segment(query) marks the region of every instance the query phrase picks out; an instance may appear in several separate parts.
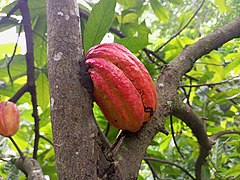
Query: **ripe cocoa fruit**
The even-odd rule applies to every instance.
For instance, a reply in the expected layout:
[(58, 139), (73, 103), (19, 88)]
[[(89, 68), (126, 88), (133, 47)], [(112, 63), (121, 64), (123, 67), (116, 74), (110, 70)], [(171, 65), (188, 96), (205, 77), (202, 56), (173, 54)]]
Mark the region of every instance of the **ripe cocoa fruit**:
[(15, 103), (7, 101), (8, 102), (4, 101), (0, 103), (0, 135), (7, 137), (13, 136), (18, 130), (20, 126), (20, 113)]
[[(93, 81), (94, 87), (94, 95), (97, 103), (110, 123), (117, 128), (134, 132), (139, 130), (143, 122), (147, 122), (156, 109), (157, 101), (157, 95), (155, 87), (150, 75), (144, 66), (128, 49), (121, 45), (114, 43), (105, 43), (90, 48), (86, 55), (86, 64), (90, 64), (90, 69), (88, 70)], [(101, 89), (101, 92), (97, 92)], [(110, 90), (113, 93), (109, 93)], [(117, 119), (117, 122), (113, 121)], [(109, 116), (114, 116), (114, 118)]]

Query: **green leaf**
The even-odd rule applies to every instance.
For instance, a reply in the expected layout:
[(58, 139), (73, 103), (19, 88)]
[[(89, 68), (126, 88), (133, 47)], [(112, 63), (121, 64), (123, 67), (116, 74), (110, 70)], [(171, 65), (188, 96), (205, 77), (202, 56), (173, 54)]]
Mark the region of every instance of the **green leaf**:
[(2, 32), (11, 28), (17, 25), (18, 25), (19, 20), (18, 20), (14, 18), (10, 17), (10, 18), (0, 24), (0, 32)]
[(183, 0), (167, 0), (170, 2), (174, 4), (182, 4), (183, 2)]
[(36, 66), (41, 68), (46, 65), (47, 61), (47, 42), (46, 38), (47, 39), (46, 35), (47, 31), (46, 20), (46, 15), (41, 15), (43, 16), (37, 16), (39, 17), (35, 18), (35, 23), (33, 27), (34, 48), (34, 59)]
[(229, 178), (231, 177), (237, 179), (237, 177), (240, 177), (240, 164), (238, 164), (229, 169), (226, 173), (226, 177)]
[(37, 93), (37, 97), (38, 103), (43, 111), (48, 107), (49, 103), (50, 96), (49, 93), (48, 79), (44, 73), (40, 73), (40, 74), (37, 79), (36, 81)]
[(119, 40), (116, 40), (116, 42), (123, 45), (127, 48), (132, 52), (135, 53), (147, 46), (149, 43), (148, 41), (143, 39), (144, 38), (138, 37), (125, 37), (127, 38), (123, 38)]
[(202, 179), (206, 180), (210, 180), (210, 176), (211, 178), (209, 167), (207, 165), (203, 165), (201, 169), (202, 170), (201, 175)]
[(115, 9), (116, 1), (114, 0), (99, 0), (101, 1), (94, 6), (86, 24), (84, 32), (84, 48), (85, 52), (87, 52), (89, 48), (95, 45), (100, 43), (105, 34), (107, 33), (112, 23), (113, 18), (115, 13)]
[(138, 4), (138, 0), (117, 0), (118, 3), (123, 5), (126, 9), (131, 8), (133, 8), (137, 6)]
[(150, 0), (150, 4), (155, 14), (160, 21), (168, 22), (169, 20), (169, 16), (167, 11), (163, 5), (162, 5), (160, 1), (156, 0)]
[(129, 13), (125, 15), (122, 19), (122, 23), (124, 24), (128, 23), (132, 23), (136, 21), (138, 17), (139, 16), (135, 13)]
[(228, 6), (226, 4), (226, 0), (214, 0), (214, 4), (218, 7), (220, 13), (226, 13), (230, 10)]

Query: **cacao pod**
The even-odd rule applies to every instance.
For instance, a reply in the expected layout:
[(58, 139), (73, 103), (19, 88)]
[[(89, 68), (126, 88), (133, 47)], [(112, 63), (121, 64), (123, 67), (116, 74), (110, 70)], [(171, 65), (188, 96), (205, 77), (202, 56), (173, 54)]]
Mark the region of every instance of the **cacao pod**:
[(144, 117), (144, 109), (142, 101), (141, 96), (136, 89), (133, 84), (125, 75), (121, 69), (120, 69), (112, 63), (101, 58), (91, 58), (86, 60), (86, 64), (90, 65), (89, 72), (93, 82), (94, 86), (94, 92), (93, 94), (97, 103), (101, 109), (103, 113), (110, 123), (115, 127), (119, 129), (126, 130), (133, 132), (138, 131), (141, 127)]
[(130, 80), (141, 96), (142, 101), (144, 108), (144, 118), (143, 122), (147, 122), (150, 118), (152, 114), (156, 111), (157, 99), (157, 94), (155, 86), (150, 75), (147, 70), (137, 57), (132, 54), (129, 50), (122, 45), (115, 43), (107, 43), (103, 44), (97, 45), (89, 49), (89, 50), (86, 55), (86, 59), (97, 58), (102, 58), (112, 63), (122, 70), (126, 77)]
[(7, 101), (8, 102), (4, 101), (0, 103), (0, 135), (7, 137), (13, 136), (18, 130), (20, 126), (20, 113), (15, 103)]

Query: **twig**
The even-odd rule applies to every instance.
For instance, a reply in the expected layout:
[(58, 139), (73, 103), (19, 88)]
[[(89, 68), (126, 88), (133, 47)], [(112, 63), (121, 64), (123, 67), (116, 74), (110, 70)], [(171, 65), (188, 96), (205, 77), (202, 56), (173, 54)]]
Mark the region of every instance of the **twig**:
[(19, 38), (20, 38), (20, 34), (22, 30), (22, 25), (20, 25), (20, 26), (17, 38), (15, 45), (14, 50), (12, 54), (11, 58), (7, 64), (7, 69), (8, 75), (10, 79), (11, 84), (13, 84), (13, 80), (10, 72), (10, 66), (15, 56), (18, 44)]
[(107, 125), (105, 130), (105, 134), (106, 138), (108, 134), (110, 130), (110, 128), (111, 126), (109, 122), (107, 122)]
[(199, 6), (193, 15), (182, 29), (181, 29), (168, 40), (162, 45), (158, 48), (155, 50), (155, 53), (162, 49), (165, 45), (167, 45), (170, 41), (176, 37), (190, 24), (193, 19), (197, 14), (202, 7), (205, 1), (206, 0), (202, 0), (201, 4)]
[(232, 82), (230, 81), (240, 80), (240, 75), (233, 77), (229, 79), (225, 80), (215, 83), (207, 83), (192, 85), (193, 84), (187, 85), (181, 85), (178, 87), (191, 87), (189, 88), (194, 87), (198, 87), (205, 86), (212, 87), (217, 85), (221, 85), (222, 84)]
[(41, 138), (47, 141), (48, 142), (53, 146), (54, 146), (53, 142), (49, 139), (44, 136), (40, 135), (39, 134), (39, 138)]
[(214, 141), (218, 138), (223, 135), (230, 134), (236, 134), (240, 135), (240, 131), (238, 130), (228, 130), (224, 131), (221, 131), (211, 136), (210, 139)]
[(144, 160), (149, 167), (153, 175), (154, 180), (156, 179), (160, 180), (160, 178), (157, 173), (155, 169), (148, 159), (144, 159)]
[(178, 152), (181, 156), (184, 160), (185, 158), (183, 154), (182, 154), (177, 144), (175, 137), (173, 125), (172, 116), (170, 116), (170, 121), (171, 131), (174, 143), (176, 147)]
[(11, 15), (15, 13), (19, 8), (19, 3), (15, 3), (17, 4), (7, 13), (7, 16), (0, 18), (0, 25), (4, 23), (5, 23), (5, 21), (9, 19)]
[(188, 175), (191, 179), (195, 180), (195, 178), (184, 168), (177, 164), (170, 161), (160, 159), (152, 157), (144, 157), (144, 160), (150, 160), (155, 161), (166, 164), (172, 165), (180, 169)]
[(18, 152), (20, 155), (20, 157), (24, 157), (23, 153), (17, 144), (12, 137), (9, 137), (9, 138), (12, 142), (16, 148)]

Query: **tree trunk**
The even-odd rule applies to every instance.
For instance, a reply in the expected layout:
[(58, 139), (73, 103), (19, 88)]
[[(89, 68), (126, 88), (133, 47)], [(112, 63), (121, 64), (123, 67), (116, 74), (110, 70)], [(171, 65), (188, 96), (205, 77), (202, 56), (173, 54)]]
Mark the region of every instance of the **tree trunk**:
[(51, 100), (51, 114), (53, 135), (57, 169), (59, 179), (97, 179), (97, 160), (97, 154), (95, 141), (98, 131), (92, 112), (92, 101), (86, 90), (80, 82), (79, 61), (83, 59), (83, 54), (78, 7), (76, 1), (70, 0), (47, 0), (48, 34), (48, 61), (49, 77)]

